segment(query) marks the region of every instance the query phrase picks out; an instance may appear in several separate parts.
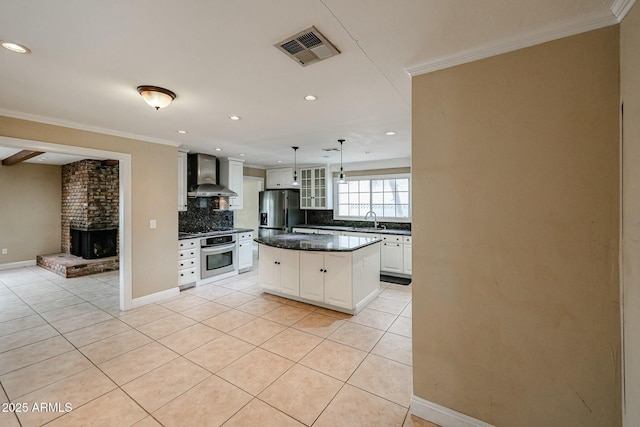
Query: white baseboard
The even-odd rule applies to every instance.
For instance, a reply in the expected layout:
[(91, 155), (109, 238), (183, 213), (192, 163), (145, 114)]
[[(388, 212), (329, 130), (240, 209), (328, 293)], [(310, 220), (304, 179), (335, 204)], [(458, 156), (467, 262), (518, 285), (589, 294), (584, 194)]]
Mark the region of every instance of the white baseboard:
[(443, 427), (495, 427), (492, 425), (484, 422), (435, 403), (426, 400), (413, 395), (411, 400), (410, 413), (423, 419), (439, 425)]
[(6, 270), (10, 269), (26, 267), (31, 266), (35, 266), (36, 264), (36, 260), (30, 260), (26, 261), (14, 262), (12, 263), (0, 264), (0, 270)]
[(181, 293), (179, 287), (175, 287), (167, 290), (155, 293), (132, 299), (131, 308), (135, 308), (155, 302), (164, 300), (173, 297), (177, 296)]

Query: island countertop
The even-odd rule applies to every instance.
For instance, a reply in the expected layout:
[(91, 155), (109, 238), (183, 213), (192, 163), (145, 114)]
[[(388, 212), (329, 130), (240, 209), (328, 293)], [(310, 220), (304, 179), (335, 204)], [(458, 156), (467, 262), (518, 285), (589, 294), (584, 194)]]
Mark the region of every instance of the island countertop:
[(273, 247), (293, 250), (314, 251), (345, 252), (354, 251), (367, 246), (380, 242), (380, 239), (373, 237), (339, 236), (320, 234), (310, 234), (288, 233), (279, 235), (259, 237), (254, 239), (258, 243)]

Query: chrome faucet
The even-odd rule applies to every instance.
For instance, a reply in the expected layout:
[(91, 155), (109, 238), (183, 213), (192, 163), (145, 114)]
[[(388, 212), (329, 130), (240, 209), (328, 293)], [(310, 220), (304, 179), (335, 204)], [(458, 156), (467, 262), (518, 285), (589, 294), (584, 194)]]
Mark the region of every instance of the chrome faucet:
[(366, 221), (369, 215), (369, 214), (373, 214), (372, 215), (374, 219), (374, 228), (376, 228), (378, 227), (377, 222), (377, 216), (375, 212), (374, 211), (370, 211), (366, 213), (364, 219)]

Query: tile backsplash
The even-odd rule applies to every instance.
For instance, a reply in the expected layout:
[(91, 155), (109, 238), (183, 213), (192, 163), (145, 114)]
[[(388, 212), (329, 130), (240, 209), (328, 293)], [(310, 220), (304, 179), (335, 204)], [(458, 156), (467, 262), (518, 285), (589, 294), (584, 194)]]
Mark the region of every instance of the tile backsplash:
[[(306, 210), (306, 224), (313, 225), (336, 226), (363, 227), (371, 227), (373, 224), (373, 220), (363, 221), (365, 220), (333, 220), (333, 211), (329, 210)], [(388, 229), (403, 230), (411, 230), (411, 223), (402, 223), (378, 221), (379, 226), (384, 226)]]
[(187, 203), (187, 210), (178, 212), (179, 216), (179, 231), (190, 233), (206, 232), (215, 230), (233, 228), (234, 226), (234, 215), (233, 211), (220, 209), (220, 198), (188, 198)]

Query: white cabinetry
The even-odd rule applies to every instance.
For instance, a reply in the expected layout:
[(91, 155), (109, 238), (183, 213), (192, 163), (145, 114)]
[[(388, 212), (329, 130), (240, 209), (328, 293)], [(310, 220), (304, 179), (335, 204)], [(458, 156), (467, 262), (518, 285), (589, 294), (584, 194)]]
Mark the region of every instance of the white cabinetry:
[(253, 267), (253, 259), (252, 246), (253, 232), (244, 232), (242, 233), (238, 233), (238, 267), (240, 272), (245, 271)]
[(182, 151), (178, 151), (178, 193), (178, 211), (187, 211), (187, 152)]
[(411, 275), (412, 273), (412, 236), (405, 236), (403, 241), (404, 245), (404, 252), (403, 256), (404, 262), (404, 274)]
[(298, 296), (300, 291), (299, 262), (299, 256), (297, 251), (286, 250), (263, 245), (259, 246), (260, 253), (259, 272), (260, 284), (263, 288), (289, 295)]
[(351, 251), (313, 251), (281, 249), (260, 244), (260, 255), (259, 270), (260, 286), (267, 292), (304, 302), (354, 314), (363, 308), (379, 294), (380, 244), (376, 243)]
[(243, 209), (243, 160), (230, 158), (220, 158), (220, 184), (226, 186), (233, 191), (237, 193), (237, 196), (229, 197), (229, 209), (232, 210)]
[(314, 168), (306, 168), (300, 170), (300, 209), (332, 209), (333, 205), (332, 191), (333, 187), (331, 180), (331, 175), (329, 167), (318, 167)]
[(397, 235), (382, 235), (381, 258), (381, 271), (384, 272), (404, 274), (404, 253), (403, 236)]
[(344, 308), (352, 308), (353, 296), (351, 283), (352, 277), (352, 252), (308, 252), (300, 252), (300, 297)]
[(198, 263), (197, 258), (199, 247), (199, 239), (186, 239), (178, 241), (178, 270), (179, 286), (184, 286), (196, 282), (198, 278)]
[(339, 231), (323, 229), (293, 227), (293, 233), (320, 234), (330, 234), (346, 236), (377, 238), (382, 240), (380, 251), (380, 272), (393, 275), (412, 275), (412, 237), (404, 235), (382, 234), (352, 231)]
[(272, 189), (295, 188), (291, 185), (293, 180), (293, 168), (279, 168), (277, 169), (270, 169), (266, 171), (266, 189)]
[(300, 293), (301, 297), (316, 301), (324, 301), (324, 289), (325, 271), (324, 254), (320, 252), (300, 252), (300, 272), (301, 270)]

